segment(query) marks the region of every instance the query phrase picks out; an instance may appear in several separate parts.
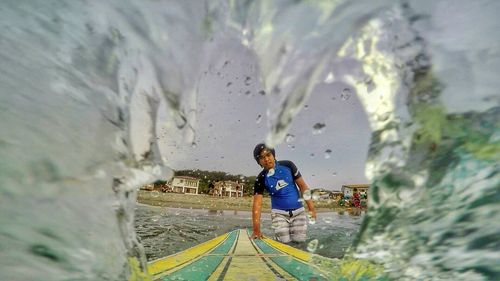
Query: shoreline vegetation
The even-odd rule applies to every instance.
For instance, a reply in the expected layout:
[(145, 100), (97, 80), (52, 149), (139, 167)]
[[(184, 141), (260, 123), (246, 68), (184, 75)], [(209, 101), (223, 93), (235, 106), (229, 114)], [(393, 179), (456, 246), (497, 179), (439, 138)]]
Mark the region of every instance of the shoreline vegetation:
[[(152, 206), (191, 209), (223, 210), (250, 211), (252, 210), (253, 198), (252, 196), (237, 197), (225, 197), (213, 196), (205, 194), (193, 194), (171, 193), (166, 193), (155, 191), (139, 190), (137, 196), (137, 202), (143, 204), (151, 205)], [(354, 209), (353, 207), (345, 207), (339, 206), (337, 200), (330, 199), (314, 200), (314, 205), (317, 212), (336, 212)], [(263, 197), (263, 212), (270, 212), (270, 197)]]

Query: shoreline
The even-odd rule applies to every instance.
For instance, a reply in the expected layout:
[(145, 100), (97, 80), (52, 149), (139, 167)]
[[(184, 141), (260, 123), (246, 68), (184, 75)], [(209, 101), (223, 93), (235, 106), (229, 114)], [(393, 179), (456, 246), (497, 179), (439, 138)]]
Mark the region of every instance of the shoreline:
[[(246, 211), (251, 212), (253, 201), (253, 196), (236, 197), (219, 197), (203, 194), (191, 194), (169, 193), (165, 193), (154, 191), (138, 190), (136, 202), (152, 206), (177, 208), (190, 209), (221, 210)], [(317, 213), (330, 212), (349, 211), (356, 208), (350, 207), (344, 207), (338, 206), (338, 201), (331, 199), (313, 201)], [(271, 208), (270, 199), (269, 197), (263, 197), (262, 212), (270, 212)]]

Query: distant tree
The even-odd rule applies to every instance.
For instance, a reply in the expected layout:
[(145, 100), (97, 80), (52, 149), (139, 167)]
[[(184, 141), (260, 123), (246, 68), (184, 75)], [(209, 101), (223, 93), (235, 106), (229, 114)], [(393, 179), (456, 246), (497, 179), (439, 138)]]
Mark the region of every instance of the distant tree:
[(256, 180), (256, 176), (249, 176), (251, 177), (246, 177), (243, 188), (244, 194), (253, 195), (253, 192), (254, 184)]
[(158, 180), (154, 182), (154, 185), (163, 185), (167, 183), (167, 181), (163, 180)]

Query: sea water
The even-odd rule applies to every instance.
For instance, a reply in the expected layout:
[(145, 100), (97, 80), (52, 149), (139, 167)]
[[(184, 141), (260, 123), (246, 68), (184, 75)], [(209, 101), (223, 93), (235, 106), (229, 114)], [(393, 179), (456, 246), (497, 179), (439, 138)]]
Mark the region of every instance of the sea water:
[[(138, 204), (135, 211), (135, 226), (138, 237), (143, 245), (148, 261), (155, 260), (184, 250), (236, 229), (250, 229), (252, 224), (250, 211), (220, 210), (177, 208), (169, 208)], [(317, 223), (308, 226), (308, 239), (303, 243), (293, 243), (294, 247), (326, 257), (333, 258), (342, 258), (352, 244), (354, 237), (358, 234), (364, 214), (361, 210), (351, 209), (339, 212), (323, 212), (318, 214)], [(273, 237), (270, 214), (263, 212), (261, 220), (263, 234), (269, 237)], [(316, 247), (311, 248), (314, 240), (318, 241)]]
[[(414, 280), (496, 280), (500, 278), (499, 215), (499, 79), (500, 61), (498, 40), (500, 1), (203, 1), (7, 1), (0, 4), (0, 176), (0, 280), (148, 280), (138, 269), (145, 270), (146, 256), (134, 228), (136, 190), (140, 185), (171, 176), (172, 172), (157, 143), (159, 116), (168, 116), (168, 124), (181, 130), (186, 143), (193, 142), (196, 133), (198, 84), (207, 65), (224, 65), (214, 45), (218, 42), (234, 42), (254, 55), (258, 76), (265, 88), (270, 122), (267, 142), (271, 145), (284, 141), (291, 122), (319, 83), (337, 81), (349, 86), (343, 97), (356, 95), (364, 106), (372, 132), (366, 173), (372, 184), (369, 208), (348, 256), (379, 264), (388, 278)], [(347, 70), (340, 67), (346, 63), (352, 66)]]

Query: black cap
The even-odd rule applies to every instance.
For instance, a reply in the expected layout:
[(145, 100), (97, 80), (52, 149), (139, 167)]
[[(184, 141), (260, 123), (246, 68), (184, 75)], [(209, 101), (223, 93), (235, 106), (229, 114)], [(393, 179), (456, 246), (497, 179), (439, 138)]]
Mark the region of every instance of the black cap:
[(253, 154), (254, 155), (254, 159), (259, 163), (259, 156), (262, 151), (262, 150), (266, 149), (270, 151), (273, 155), (275, 158), (275, 152), (274, 148), (271, 148), (265, 145), (265, 143), (260, 143), (255, 146)]

